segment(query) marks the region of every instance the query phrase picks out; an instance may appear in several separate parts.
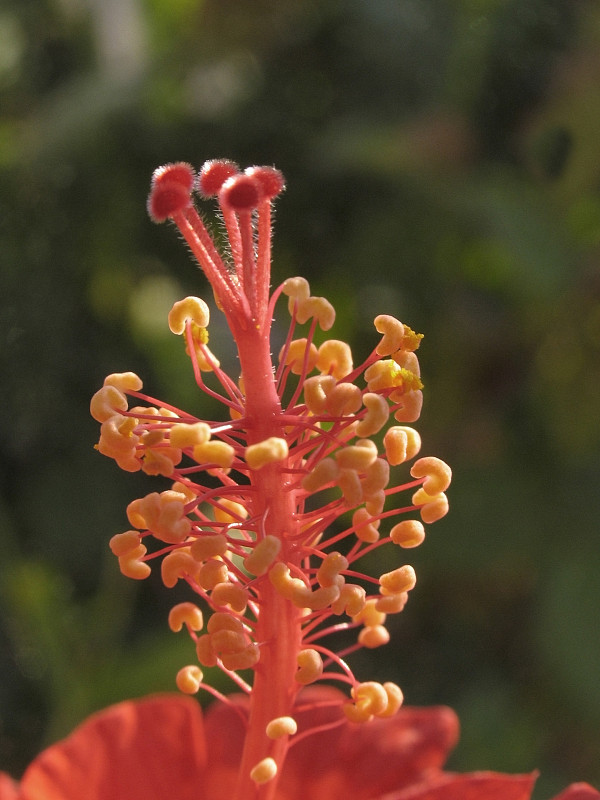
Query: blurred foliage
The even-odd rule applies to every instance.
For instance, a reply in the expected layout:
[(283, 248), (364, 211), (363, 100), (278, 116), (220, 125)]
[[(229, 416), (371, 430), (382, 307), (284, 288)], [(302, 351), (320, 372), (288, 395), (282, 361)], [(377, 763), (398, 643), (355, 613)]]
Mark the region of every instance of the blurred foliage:
[[(325, 0), (4, 0), (0, 4), (0, 232), (1, 494), (0, 767), (17, 775), (44, 744), (64, 734), (93, 709), (127, 696), (172, 688), (175, 670), (189, 659), (189, 645), (166, 631), (167, 598), (154, 580), (131, 586), (106, 556), (106, 540), (125, 526), (125, 504), (158, 486), (150, 478), (122, 474), (93, 450), (97, 427), (88, 417), (88, 399), (108, 372), (132, 369), (141, 375), (150, 393), (204, 414), (178, 342), (165, 334), (164, 316), (173, 296), (203, 292), (201, 280), (175, 237), (147, 221), (144, 204), (151, 170), (166, 161), (230, 157), (242, 163), (274, 163), (284, 171), (290, 186), (278, 205), (274, 281), (302, 273), (338, 307), (337, 332), (370, 349), (375, 313), (393, 313), (426, 334), (421, 354), (427, 399), (420, 425), (427, 451), (444, 456), (455, 468), (451, 513), (413, 556), (420, 583), (386, 651), (363, 654), (364, 674), (398, 679), (411, 703), (449, 703), (461, 714), (464, 735), (451, 765), (457, 769), (543, 770), (538, 797), (547, 796), (571, 779), (600, 783), (599, 584), (600, 300), (600, 9), (593, 0)], [(231, 355), (225, 330), (215, 324), (211, 343), (219, 354)]]

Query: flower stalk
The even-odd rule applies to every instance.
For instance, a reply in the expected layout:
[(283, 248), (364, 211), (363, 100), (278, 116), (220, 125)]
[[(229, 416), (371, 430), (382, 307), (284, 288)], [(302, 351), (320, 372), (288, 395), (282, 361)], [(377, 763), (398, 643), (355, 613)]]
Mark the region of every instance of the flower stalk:
[[(231, 161), (208, 161), (197, 176), (188, 164), (170, 164), (154, 172), (147, 209), (156, 223), (171, 219), (182, 233), (209, 282), (237, 346), (241, 373), (238, 380), (226, 373), (208, 346), (209, 305), (191, 296), (175, 304), (169, 316), (170, 329), (183, 337), (199, 389), (222, 402), (223, 419), (203, 420), (142, 393), (142, 381), (133, 373), (110, 374), (91, 401), (91, 413), (102, 424), (98, 451), (115, 459), (120, 468), (168, 477), (172, 488), (133, 501), (126, 510), (131, 529), (112, 537), (111, 547), (125, 576), (144, 580), (157, 559), (166, 588), (184, 580), (201, 605), (186, 601), (172, 608), (168, 623), (174, 632), (186, 628), (195, 644), (196, 662), (180, 669), (176, 685), (190, 695), (202, 688), (217, 694), (204, 680), (203, 669), (218, 666), (249, 696), (248, 712), (244, 713), (245, 739), (235, 798), (274, 799), (288, 748), (295, 746), (295, 716), (303, 687), (322, 679), (347, 687), (338, 725), (394, 715), (404, 700), (396, 684), (357, 680), (345, 658), (360, 647), (375, 648), (387, 644), (386, 615), (401, 612), (417, 579), (411, 566), (403, 563), (378, 576), (363, 574), (359, 561), (374, 548), (386, 546), (393, 561), (398, 548), (414, 548), (424, 540), (425, 526), (446, 514), (450, 468), (436, 457), (419, 458), (420, 436), (410, 424), (419, 418), (423, 391), (416, 352), (422, 336), (388, 314), (375, 317), (374, 349), (362, 365), (356, 366), (348, 343), (324, 337), (335, 323), (335, 309), (325, 298), (312, 296), (305, 278), (289, 278), (270, 295), (271, 206), (285, 186), (279, 171), (257, 166), (241, 172)], [(221, 255), (194, 205), (193, 194), (216, 198), (227, 234), (228, 252)], [(291, 320), (288, 335), (275, 363), (271, 353), (271, 323), (277, 303), (286, 299)], [(356, 643), (338, 652), (328, 641), (356, 629)]]

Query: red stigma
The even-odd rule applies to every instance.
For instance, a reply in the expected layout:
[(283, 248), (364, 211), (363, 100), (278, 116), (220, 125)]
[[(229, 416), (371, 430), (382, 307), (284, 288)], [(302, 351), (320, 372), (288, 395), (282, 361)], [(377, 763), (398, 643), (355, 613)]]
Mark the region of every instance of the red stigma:
[(220, 194), (220, 202), (225, 206), (230, 208), (235, 211), (249, 211), (257, 207), (263, 195), (261, 182), (254, 177), (242, 174), (229, 178), (223, 185)]
[(206, 161), (199, 173), (197, 187), (199, 192), (205, 197), (217, 196), (226, 180), (239, 172), (238, 166), (234, 162), (223, 159)]

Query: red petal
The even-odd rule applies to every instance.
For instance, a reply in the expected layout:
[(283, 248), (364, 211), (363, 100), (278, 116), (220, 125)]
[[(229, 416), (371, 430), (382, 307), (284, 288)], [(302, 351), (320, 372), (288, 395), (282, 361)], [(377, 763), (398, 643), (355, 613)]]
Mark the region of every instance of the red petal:
[(445, 774), (408, 789), (387, 795), (379, 800), (530, 800), (532, 790), (537, 774), (511, 776), (488, 772), (479, 772), (462, 775)]
[(557, 796), (553, 800), (600, 800), (600, 793), (595, 789), (586, 783), (577, 783), (571, 785)]
[[(282, 795), (295, 799), (306, 798), (306, 784), (310, 783), (312, 797), (349, 796), (354, 800), (366, 800), (422, 781), (426, 773), (440, 770), (458, 737), (458, 721), (453, 711), (444, 707), (424, 708), (404, 708), (390, 719), (376, 719), (364, 724), (354, 724), (344, 720), (340, 726), (309, 736), (290, 747), (281, 780)], [(322, 725), (340, 718), (340, 692), (315, 687), (304, 692), (300, 697), (299, 706), (306, 705), (307, 711), (293, 713), (299, 724), (299, 732), (316, 725)], [(336, 705), (323, 706), (328, 700)]]
[(94, 715), (75, 730), (68, 738), (44, 751), (30, 766), (22, 779), (20, 800), (134, 800), (163, 800), (170, 797), (179, 800), (204, 800), (202, 778), (206, 761), (204, 729), (200, 708), (196, 701), (176, 694), (120, 703)]
[(18, 785), (10, 776), (5, 773), (0, 772), (0, 800), (17, 800), (18, 794)]

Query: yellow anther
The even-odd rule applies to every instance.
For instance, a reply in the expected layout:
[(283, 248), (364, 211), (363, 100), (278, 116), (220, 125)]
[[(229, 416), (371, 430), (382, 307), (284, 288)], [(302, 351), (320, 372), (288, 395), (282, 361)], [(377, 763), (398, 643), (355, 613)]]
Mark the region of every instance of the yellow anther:
[(390, 536), (393, 543), (405, 548), (411, 548), (419, 546), (423, 541), (425, 537), (425, 530), (423, 524), (418, 520), (405, 520), (394, 525), (390, 532)]
[(390, 635), (386, 627), (382, 625), (365, 627), (361, 630), (358, 636), (358, 641), (361, 646), (370, 649), (375, 649), (387, 644), (390, 639)]
[(135, 549), (140, 545), (140, 536), (138, 532), (130, 530), (123, 533), (117, 534), (112, 537), (109, 542), (110, 549), (115, 556), (120, 557), (125, 555)]
[(428, 495), (421, 487), (412, 497), (413, 504), (421, 506), (419, 510), (423, 522), (430, 524), (440, 519), (448, 513), (449, 507), (447, 496), (442, 492), (433, 496)]
[(270, 757), (266, 757), (255, 765), (250, 772), (250, 777), (252, 781), (258, 785), (266, 784), (275, 778), (277, 774), (277, 764), (274, 759)]
[(224, 556), (227, 551), (227, 538), (222, 534), (205, 534), (190, 544), (190, 551), (194, 559), (198, 561), (204, 561), (208, 559), (212, 559), (218, 556)]
[(210, 559), (202, 564), (197, 573), (197, 579), (199, 584), (206, 590), (212, 590), (216, 585), (227, 581), (229, 576), (228, 570), (226, 565), (223, 561), (216, 559)]
[(280, 351), (279, 358), (280, 362), (285, 351), (285, 359), (284, 364), (291, 367), (292, 374), (300, 375), (303, 371), (310, 372), (316, 366), (318, 354), (316, 346), (312, 342), (309, 344), (306, 338), (291, 341), (286, 353), (284, 346)]
[(180, 462), (182, 454), (181, 450), (173, 448), (162, 448), (160, 449), (148, 449), (145, 451), (142, 469), (146, 474), (153, 475), (162, 475), (166, 477), (170, 477), (174, 470), (175, 465)]
[(362, 488), (364, 496), (368, 497), (375, 494), (384, 489), (388, 485), (390, 476), (390, 465), (385, 459), (377, 458), (369, 466), (366, 471), (364, 476), (361, 480)]
[(165, 440), (165, 433), (161, 430), (156, 429), (154, 430), (145, 431), (141, 436), (140, 439), (142, 445), (146, 447), (153, 447)]
[(170, 629), (174, 632), (179, 632), (185, 624), (190, 630), (197, 631), (201, 630), (204, 624), (201, 610), (194, 604), (190, 602), (183, 602), (174, 606), (169, 613), (168, 618), (168, 622)]
[(246, 519), (248, 515), (248, 511), (245, 506), (240, 503), (225, 497), (218, 500), (218, 506), (214, 506), (214, 516), (216, 521), (227, 523), (235, 523), (240, 521)]
[(353, 616), (353, 621), (364, 625), (368, 627), (373, 627), (379, 625), (383, 625), (386, 619), (386, 614), (379, 611), (376, 609), (377, 598), (372, 598), (367, 600), (362, 610), (357, 615)]
[(304, 399), (307, 407), (312, 414), (319, 415), (325, 412), (328, 395), (336, 385), (336, 379), (330, 375), (311, 376), (305, 380), (303, 385)]
[(211, 601), (214, 606), (229, 606), (235, 611), (239, 613), (244, 613), (246, 609), (249, 598), (249, 592), (240, 585), (232, 583), (227, 581), (216, 585), (211, 592)]
[(388, 705), (388, 695), (382, 684), (372, 681), (357, 684), (351, 691), (354, 702), (344, 704), (343, 709), (346, 715), (351, 721), (360, 722), (368, 721), (373, 716), (378, 715), (384, 712)]
[(235, 454), (234, 448), (227, 443), (217, 440), (213, 440), (200, 445), (196, 445), (193, 449), (193, 458), (200, 464), (209, 465), (215, 465), (224, 470), (229, 470), (233, 462)]
[(99, 451), (105, 455), (113, 457), (124, 455), (135, 452), (136, 447), (139, 441), (139, 436), (132, 432), (138, 423), (137, 419), (118, 414), (114, 414), (101, 424), (101, 432), (98, 447)]
[(343, 416), (351, 414), (357, 411), (361, 407), (362, 401), (362, 394), (359, 387), (349, 382), (341, 382), (332, 387), (331, 391), (327, 394), (325, 406), (327, 412), (334, 416)]
[(245, 451), (245, 457), (248, 467), (253, 470), (258, 470), (268, 464), (282, 461), (286, 459), (289, 453), (287, 441), (279, 437), (270, 437), (262, 441), (247, 447)]
[(151, 572), (150, 566), (142, 560), (147, 551), (145, 545), (139, 544), (138, 546), (118, 558), (119, 566), (121, 573), (127, 577), (138, 580), (142, 580), (148, 577)]
[(250, 642), (244, 649), (234, 653), (222, 653), (221, 660), (225, 668), (232, 671), (239, 670), (250, 669), (254, 667), (260, 659), (260, 650), (257, 644)]
[(339, 479), (340, 471), (337, 461), (331, 458), (324, 458), (302, 479), (302, 487), (309, 493), (315, 492), (329, 484), (334, 483)]
[(176, 550), (167, 554), (163, 559), (161, 565), (161, 575), (164, 585), (168, 588), (173, 588), (179, 579), (188, 576), (196, 578), (200, 564), (193, 559), (188, 548)]
[(98, 422), (103, 423), (109, 419), (118, 412), (127, 410), (128, 406), (128, 402), (126, 397), (117, 387), (110, 385), (105, 385), (92, 396), (90, 403), (90, 412), (92, 417)]
[(289, 298), (288, 307), (290, 315), (293, 315), (296, 303), (300, 304), (308, 299), (310, 295), (310, 287), (308, 281), (302, 277), (293, 277), (285, 280), (282, 285), (282, 291)]
[(180, 669), (176, 676), (176, 683), (177, 687), (182, 693), (192, 695), (198, 692), (203, 679), (203, 671), (196, 665), (189, 665)]
[(217, 663), (217, 656), (213, 649), (210, 634), (205, 634), (197, 638), (196, 645), (196, 654), (199, 662), (206, 667), (214, 667)]
[(335, 309), (327, 299), (323, 297), (312, 296), (300, 302), (297, 308), (296, 318), (299, 323), (303, 324), (314, 317), (322, 330), (327, 331), (333, 327), (335, 320)]
[(295, 719), (290, 716), (283, 716), (271, 720), (266, 727), (266, 733), (269, 738), (274, 739), (278, 739), (287, 736), (294, 735), (297, 731), (297, 724)]
[(405, 565), (390, 572), (382, 574), (379, 579), (380, 585), (380, 591), (382, 595), (398, 594), (412, 590), (416, 584), (416, 574), (412, 566)]
[(363, 494), (359, 476), (355, 470), (351, 469), (341, 469), (337, 483), (341, 490), (343, 495), (345, 504), (350, 508), (359, 505), (363, 500)]
[(298, 594), (309, 591), (305, 583), (300, 579), (291, 577), (289, 568), (284, 562), (280, 561), (274, 564), (269, 571), (269, 579), (273, 585), (281, 595), (287, 599), (292, 600), (294, 593)]
[(281, 548), (281, 541), (278, 537), (271, 535), (267, 535), (255, 545), (253, 549), (244, 560), (244, 568), (251, 574), (257, 576), (264, 575), (269, 569), (275, 560)]
[(408, 600), (408, 592), (402, 592), (402, 593), (383, 596), (377, 599), (376, 604), (376, 609), (386, 614), (393, 614), (401, 612), (404, 608)]
[(319, 587), (313, 591), (300, 581), (301, 585), (296, 585), (292, 588), (291, 595), (291, 600), (295, 606), (302, 609), (307, 608), (313, 610), (321, 610), (329, 606), (339, 598), (340, 593), (340, 589), (338, 585), (332, 585), (324, 587)]
[(388, 429), (384, 436), (383, 441), (387, 459), (390, 465), (395, 466), (413, 458), (419, 451), (421, 447), (421, 439), (419, 433), (413, 428), (402, 426), (393, 426)]
[(377, 394), (368, 392), (363, 395), (362, 401), (367, 411), (363, 418), (356, 424), (356, 432), (358, 436), (365, 437), (371, 436), (379, 432), (389, 418), (389, 405), (385, 398)]
[(425, 478), (423, 485), (423, 489), (429, 496), (433, 496), (445, 491), (450, 486), (452, 474), (451, 468), (445, 462), (438, 458), (434, 457), (425, 457), (417, 460), (413, 465), (410, 471), (411, 475), (416, 478)]
[(394, 418), (399, 422), (414, 422), (419, 419), (423, 403), (423, 394), (419, 389), (414, 391), (410, 391), (403, 395), (400, 401), (401, 405), (394, 413)]
[(189, 296), (179, 301), (175, 302), (168, 316), (168, 322), (170, 330), (176, 334), (183, 334), (185, 330), (186, 322), (193, 322), (201, 328), (205, 328), (209, 323), (210, 315), (209, 306), (201, 299), (193, 296)]
[(180, 448), (192, 447), (196, 445), (200, 445), (209, 441), (211, 434), (211, 430), (209, 425), (203, 422), (199, 422), (194, 424), (179, 423), (172, 426), (170, 432), (170, 442), (173, 447)]
[(311, 648), (307, 648), (300, 651), (297, 656), (298, 670), (295, 675), (295, 680), (302, 685), (307, 685), (317, 680), (323, 672), (323, 662), (319, 652)]
[(331, 374), (335, 379), (340, 380), (350, 373), (353, 368), (353, 364), (352, 355), (350, 347), (346, 342), (338, 340), (326, 340), (319, 348), (318, 353), (317, 368), (324, 374)]
[(382, 339), (375, 351), (381, 356), (388, 356), (401, 348), (403, 342), (405, 327), (401, 322), (392, 316), (388, 315), (378, 315), (374, 321), (374, 325), (377, 331), (383, 335)]
[(326, 555), (317, 571), (317, 580), (322, 587), (335, 586), (341, 587), (345, 582), (343, 576), (339, 574), (348, 567), (348, 562), (347, 558), (337, 551), (333, 551)]
[(114, 373), (107, 376), (104, 381), (104, 386), (115, 386), (120, 392), (135, 391), (140, 391), (143, 387), (143, 383), (137, 374), (130, 372), (118, 373)]
[(349, 617), (354, 617), (361, 613), (365, 606), (366, 592), (363, 587), (353, 584), (346, 583), (341, 588), (339, 597), (331, 606), (333, 613), (338, 614), (346, 613)]
[(385, 682), (383, 686), (388, 698), (388, 703), (384, 711), (378, 713), (376, 716), (386, 718), (395, 715), (402, 705), (404, 700), (403, 692), (397, 685), (391, 682)]
[(355, 535), (362, 541), (369, 543), (375, 543), (379, 538), (379, 532), (378, 530), (379, 522), (373, 519), (372, 515), (364, 507), (356, 510), (353, 515), (352, 520), (352, 524), (355, 529)]
[[(194, 350), (197, 364), (201, 372), (210, 372), (219, 367), (220, 363), (207, 345), (208, 335), (206, 329), (192, 325), (195, 346)], [(188, 352), (187, 347), (185, 352)]]

